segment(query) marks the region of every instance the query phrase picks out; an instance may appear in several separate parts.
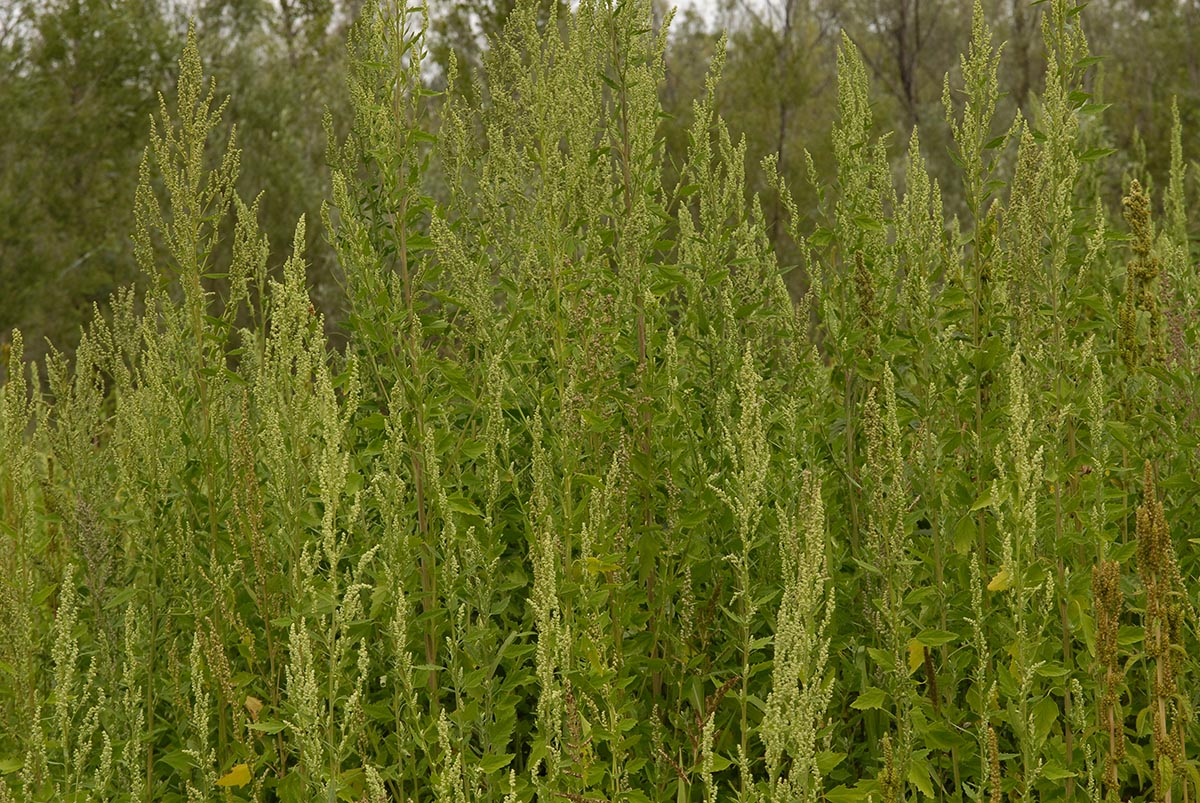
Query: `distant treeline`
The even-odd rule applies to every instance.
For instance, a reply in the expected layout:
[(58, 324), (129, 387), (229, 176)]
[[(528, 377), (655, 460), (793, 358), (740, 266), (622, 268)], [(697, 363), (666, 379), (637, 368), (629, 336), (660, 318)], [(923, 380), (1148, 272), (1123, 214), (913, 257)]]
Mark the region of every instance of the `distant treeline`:
[[(275, 253), (290, 243), (297, 212), (309, 217), (309, 283), (334, 335), (346, 304), (319, 211), (329, 192), (326, 116), (337, 133), (347, 126), (345, 31), (361, 13), (362, 0), (218, 0), (181, 4), (159, 0), (9, 0), (0, 11), (0, 342), (20, 327), (32, 357), (46, 352), (46, 340), (71, 353), (94, 304), (104, 305), (116, 287), (138, 280), (130, 237), (137, 170), (160, 88), (172, 85), (189, 18), (194, 20), (220, 95), (232, 97), (224, 119), (249, 155), (240, 175), (244, 193), (263, 191), (260, 216)], [(859, 48), (871, 75), (877, 131), (896, 131), (888, 150), (897, 166), (912, 128), (918, 126), (950, 209), (963, 211), (943, 108), (943, 75), (957, 76), (970, 25), (970, 6), (957, 0), (720, 0), (711, 19), (688, 7), (670, 25), (660, 131), (668, 150), (667, 173), (684, 160), (694, 99), (700, 91), (721, 31), (727, 30), (727, 66), (716, 98), (734, 136), (746, 136), (747, 192), (761, 195), (772, 239), (786, 262), (794, 256), (781, 234), (779, 199), (758, 166), (771, 153), (795, 191), (801, 214), (814, 215), (817, 201), (807, 171), (827, 180), (834, 173), (829, 128), (834, 117), (836, 50), (843, 29)], [(1200, 13), (1195, 3), (1172, 0), (1094, 0), (1081, 13), (1096, 64), (1087, 77), (1096, 103), (1116, 103), (1122, 113), (1090, 116), (1093, 154), (1120, 153), (1105, 162), (1103, 193), (1111, 201), (1119, 198), (1122, 182), (1137, 176), (1145, 186), (1164, 181), (1172, 98), (1178, 101), (1186, 153), (1195, 153), (1200, 125)], [(433, 0), (429, 41), (436, 85), (444, 85), (452, 52), (458, 65), (457, 94), (486, 97), (482, 66), (513, 8), (513, 0)], [(1032, 120), (1045, 68), (1040, 42), (1043, 4), (1026, 0), (989, 0), (984, 4), (996, 41), (1006, 43), (999, 77), (1002, 113), (1016, 107)], [(446, 196), (445, 179), (434, 170), (425, 175), (433, 198)], [(669, 13), (665, 0), (655, 0), (657, 24)], [(543, 0), (543, 20), (551, 18), (553, 0)], [(437, 131), (439, 102), (426, 126)]]

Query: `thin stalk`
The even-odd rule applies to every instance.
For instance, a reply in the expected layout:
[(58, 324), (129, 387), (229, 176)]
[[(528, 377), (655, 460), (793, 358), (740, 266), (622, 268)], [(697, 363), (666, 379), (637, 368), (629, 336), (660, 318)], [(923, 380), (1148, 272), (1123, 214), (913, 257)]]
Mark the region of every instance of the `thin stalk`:
[[(1165, 686), (1165, 675), (1163, 657), (1163, 638), (1161, 618), (1156, 618), (1154, 634), (1155, 648), (1158, 656), (1155, 662), (1155, 687), (1152, 695), (1156, 698), (1156, 717), (1158, 721), (1156, 733), (1167, 734), (1166, 698), (1157, 691)], [(1163, 772), (1161, 764), (1162, 759), (1156, 755), (1156, 784), (1158, 794), (1162, 796), (1163, 803), (1172, 803), (1173, 784), (1168, 782), (1163, 789)], [(1156, 751), (1160, 746), (1155, 744)], [(1157, 575), (1153, 581), (1157, 583)]]
[[(983, 373), (980, 363), (981, 352), (983, 344), (982, 338), (983, 272), (982, 260), (976, 252), (973, 260), (975, 271), (975, 283), (972, 307), (973, 357), (975, 373), (974, 416), (974, 431), (977, 441), (975, 460), (975, 495), (977, 499), (983, 495), (984, 483), (983, 410), (984, 406), (983, 389)], [(976, 528), (981, 566), (981, 574), (987, 575), (987, 543), (985, 527), (985, 511), (982, 507), (976, 514)]]
[(156, 558), (158, 539), (151, 539), (155, 547), (151, 552), (148, 613), (149, 625), (149, 654), (146, 661), (147, 666), (146, 699), (146, 728), (147, 740), (146, 763), (146, 789), (145, 800), (154, 801), (153, 788), (155, 709), (155, 699), (154, 695), (158, 632), (158, 620), (156, 603), (158, 582), (157, 575), (157, 562)]
[[(1073, 654), (1068, 615), (1064, 560), (1060, 557), (1057, 565), (1058, 583), (1062, 593), (1059, 598), (1059, 607), (1061, 627), (1061, 637), (1064, 666), (1069, 673), (1073, 673)], [(1074, 753), (1074, 734), (1071, 726), (1073, 701), (1069, 686), (1064, 693), (1063, 723), (1066, 759), (1066, 767), (1072, 766)], [(1061, 488), (1056, 484), (1055, 496), (1057, 524), (1061, 533)], [(1075, 783), (1073, 778), (1067, 778), (1065, 788), (1067, 800), (1073, 799)]]
[(859, 488), (856, 459), (856, 431), (854, 413), (856, 408), (854, 371), (844, 358), (844, 372), (843, 407), (845, 422), (845, 452), (846, 470), (849, 478), (848, 501), (850, 516), (850, 542), (852, 554), (858, 555), (860, 525), (860, 514), (858, 506)]
[[(749, 755), (749, 732), (748, 709), (751, 641), (750, 610), (749, 543), (744, 537), (742, 559), (740, 567), (741, 577), (741, 594), (739, 599), (742, 618), (742, 660), (740, 706), (740, 744), (741, 752), (738, 757)], [(748, 779), (740, 772), (741, 799), (745, 801), (747, 792), (746, 783)]]

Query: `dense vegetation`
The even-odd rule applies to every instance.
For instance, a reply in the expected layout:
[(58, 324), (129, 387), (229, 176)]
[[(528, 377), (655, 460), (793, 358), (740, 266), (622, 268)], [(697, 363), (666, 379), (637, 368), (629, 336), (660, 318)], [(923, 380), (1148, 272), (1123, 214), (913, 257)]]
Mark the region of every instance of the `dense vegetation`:
[[(44, 359), (48, 339), (71, 356), (95, 302), (104, 310), (113, 291), (142, 279), (132, 252), (133, 198), (149, 115), (158, 109), (157, 92), (177, 82), (177, 63), (191, 18), (203, 46), (205, 70), (231, 98), (216, 137), (227, 138), (236, 124), (238, 141), (248, 154), (236, 187), (246, 199), (263, 195), (257, 220), (271, 247), (269, 268), (280, 271), (300, 213), (307, 216), (305, 255), (310, 295), (332, 342), (341, 348), (345, 310), (338, 261), (319, 216), (330, 182), (323, 114), (327, 107), (341, 136), (350, 112), (344, 85), (347, 27), (358, 17), (363, 0), (5, 0), (0, 3), (0, 348), (19, 327), (30, 359)], [(864, 56), (876, 133), (896, 130), (888, 152), (896, 168), (914, 127), (919, 128), (928, 171), (939, 180), (948, 215), (967, 213), (942, 100), (944, 75), (961, 86), (959, 54), (970, 35), (971, 4), (960, 0), (683, 0), (665, 43), (659, 132), (665, 141), (664, 182), (673, 187), (687, 154), (693, 100), (704, 92), (707, 72), (723, 30), (725, 66), (713, 102), (735, 141), (746, 136), (746, 188), (762, 200), (768, 236), (782, 264), (799, 262), (773, 176), (777, 172), (791, 188), (807, 230), (817, 224), (815, 188), (808, 181), (807, 153), (823, 183), (833, 181), (837, 167), (829, 136), (836, 105), (836, 52), (844, 30)], [(1149, 189), (1167, 186), (1173, 99), (1181, 121), (1184, 153), (1200, 152), (1200, 6), (1193, 0), (1090, 0), (1084, 13), (1091, 50), (1103, 56), (1084, 77), (1095, 103), (1116, 103), (1117, 111), (1087, 120), (1091, 145), (1117, 151), (1091, 166), (1105, 202), (1116, 209), (1130, 177)], [(425, 63), (429, 88), (446, 91), (450, 55), (458, 61), (458, 79), (449, 92), (428, 99), (426, 130), (437, 134), (448, 97), (476, 106), (491, 91), (483, 66), (514, 5), (514, 0), (432, 0)], [(1046, 63), (1039, 39), (1042, 0), (983, 0), (985, 14), (1005, 57), (997, 70), (998, 118), (1035, 117)], [(430, 196), (447, 205), (450, 189), (436, 168), (421, 179)], [(538, 0), (540, 25), (556, 7), (561, 21), (570, 2)], [(652, 0), (650, 27), (658, 32), (671, 2)], [(799, 271), (787, 278), (794, 296), (805, 290)], [(1195, 181), (1184, 186), (1192, 205), (1198, 200)], [(765, 156), (775, 156), (773, 171), (761, 168)]]
[[(242, 153), (221, 132), (223, 106), (202, 72), (198, 38), (188, 37), (173, 103), (161, 103), (138, 175), (132, 249), (144, 277), (90, 321), (73, 353), (29, 362), (15, 332), (0, 385), (0, 800), (628, 801), (1197, 800), (1197, 542), (1200, 536), (1200, 280), (1190, 254), (1181, 125), (1176, 121), (1160, 214), (1140, 182), (1128, 181), (1119, 213), (1104, 204), (1103, 107), (1084, 88), (1094, 61), (1071, 3), (1042, 5), (1044, 91), (1011, 119), (997, 113), (999, 56), (978, 2), (959, 76), (943, 85), (962, 215), (948, 214), (915, 128), (896, 170), (872, 117), (867, 64), (847, 37), (838, 47), (832, 182), (813, 165), (804, 207), (770, 155), (760, 167), (778, 195), (787, 265), (757, 195), (746, 196), (747, 147), (717, 115), (723, 46), (693, 107), (684, 161), (670, 164), (659, 104), (669, 27), (653, 25), (649, 2), (582, 2), (571, 15), (520, 2), (485, 57), (487, 92), (471, 101), (451, 58), (436, 133), (429, 131), (424, 9), (370, 6), (349, 34), (348, 124), (329, 119), (330, 201), (321, 214), (347, 291), (344, 345), (334, 348), (305, 285), (310, 223), (301, 217), (281, 271), (274, 271), (257, 201), (238, 194)], [(796, 304), (784, 279), (810, 289)]]

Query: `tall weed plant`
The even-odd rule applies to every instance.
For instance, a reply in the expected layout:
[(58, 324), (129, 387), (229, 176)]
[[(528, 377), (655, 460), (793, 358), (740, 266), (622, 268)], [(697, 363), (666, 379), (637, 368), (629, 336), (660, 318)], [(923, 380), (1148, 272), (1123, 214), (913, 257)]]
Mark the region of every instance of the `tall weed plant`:
[[(584, 0), (571, 15), (540, 19), (537, 3), (520, 2), (487, 57), (489, 96), (476, 106), (426, 89), (425, 7), (369, 3), (349, 39), (351, 121), (329, 125), (330, 199), (323, 213), (345, 279), (348, 345), (335, 352), (305, 289), (304, 219), (281, 271), (272, 271), (256, 203), (234, 193), (242, 153), (214, 136), (224, 109), (189, 36), (176, 93), (154, 119), (140, 174), (133, 239), (147, 292), (123, 291), (85, 330), (75, 357), (26, 363), (19, 332), (4, 358), (0, 402), (0, 801), (437, 801), (441, 803), (989, 800), (1180, 801), (1198, 798), (1196, 542), (1200, 539), (1200, 284), (1191, 250), (1178, 115), (1168, 187), (1158, 200), (1132, 177), (1119, 215), (1097, 198), (1104, 106), (1087, 91), (1092, 63), (1077, 6), (1058, 0), (1042, 4), (1045, 86), (1030, 119), (996, 120), (998, 48), (977, 1), (970, 43), (943, 95), (966, 205), (951, 217), (914, 132), (905, 149), (874, 125), (863, 58), (843, 39), (832, 141), (838, 175), (802, 213), (783, 179), (774, 179), (801, 264), (778, 264), (759, 199), (745, 197), (745, 149), (714, 111), (725, 47), (718, 47), (676, 185), (665, 185), (659, 99), (669, 21), (655, 28), (649, 2)], [(808, 295), (791, 299), (782, 276), (802, 270)], [(434, 174), (449, 188), (439, 203), (428, 188)]]

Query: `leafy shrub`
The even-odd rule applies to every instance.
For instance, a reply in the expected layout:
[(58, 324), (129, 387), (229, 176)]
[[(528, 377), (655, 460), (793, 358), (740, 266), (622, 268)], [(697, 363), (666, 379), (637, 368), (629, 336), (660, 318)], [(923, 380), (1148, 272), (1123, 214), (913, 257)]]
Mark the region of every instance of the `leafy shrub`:
[[(304, 220), (281, 277), (270, 277), (255, 208), (233, 193), (241, 154), (209, 143), (221, 113), (192, 36), (182, 58), (177, 103), (154, 121), (136, 200), (135, 252), (150, 289), (123, 293), (84, 332), (74, 363), (50, 356), (44, 397), (15, 337), (0, 392), (0, 520), (4, 540), (0, 658), (0, 800), (330, 800), (544, 801), (974, 799), (1196, 799), (1194, 556), (1198, 498), (1197, 276), (1190, 257), (1180, 148), (1176, 147), (1159, 230), (1142, 186), (1131, 181), (1124, 210), (1129, 236), (1096, 200), (1093, 164), (1106, 153), (1092, 123), (1103, 109), (1082, 88), (1091, 59), (1076, 10), (1057, 0), (1043, 11), (1047, 69), (1037, 120), (994, 121), (997, 55), (979, 7), (959, 86), (946, 79), (945, 100), (967, 200), (965, 217), (947, 219), (915, 134), (897, 169), (873, 126), (864, 65), (847, 39), (840, 50), (835, 185), (821, 188), (815, 231), (792, 230), (811, 292), (795, 304), (786, 291), (757, 200), (744, 198), (744, 151), (712, 111), (722, 58), (715, 60), (677, 186), (664, 186), (657, 97), (667, 28), (647, 29), (648, 4), (582, 2), (572, 16), (540, 23), (535, 3), (521, 4), (488, 56), (490, 96), (478, 109), (448, 101), (436, 136), (428, 134), (422, 8), (369, 8), (350, 40), (351, 135), (329, 143), (334, 185), (326, 216), (345, 279), (350, 331), (345, 354), (331, 350), (305, 291)], [(451, 202), (435, 205), (421, 181), (433, 169), (446, 177)], [(228, 266), (211, 257), (221, 236), (233, 242)]]

